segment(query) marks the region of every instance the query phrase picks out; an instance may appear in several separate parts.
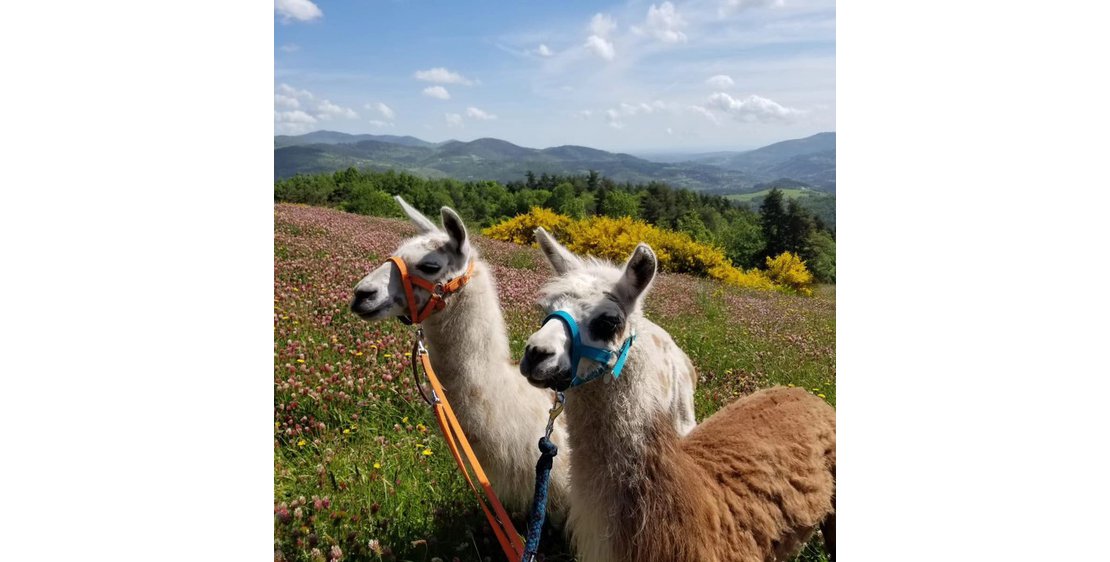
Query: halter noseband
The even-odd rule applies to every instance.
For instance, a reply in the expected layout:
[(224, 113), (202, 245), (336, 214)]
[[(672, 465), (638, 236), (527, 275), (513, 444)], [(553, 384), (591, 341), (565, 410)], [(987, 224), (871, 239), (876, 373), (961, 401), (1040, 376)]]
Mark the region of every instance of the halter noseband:
[[(420, 324), (433, 313), (442, 310), (447, 305), (444, 297), (461, 289), (471, 278), (474, 272), (474, 261), (470, 261), (464, 274), (442, 283), (433, 283), (425, 279), (410, 274), (407, 269), (404, 260), (397, 256), (392, 256), (387, 259), (396, 266), (400, 274), (406, 297), (409, 313), (408, 317), (400, 317), (401, 321), (407, 324)], [(431, 295), (423, 309), (419, 311), (414, 294), (413, 285), (418, 286), (428, 291)]]
[[(569, 332), (572, 340), (571, 355), (571, 371), (573, 375), (569, 388), (583, 384), (599, 378), (609, 369), (614, 379), (619, 378), (628, 356), (632, 344), (636, 337), (635, 331), (625, 340), (619, 353), (611, 350), (586, 345), (582, 342), (577, 323), (570, 314), (562, 310), (558, 310), (548, 315), (544, 320), (543, 325), (553, 319), (561, 320)], [(600, 363), (598, 367), (585, 376), (580, 378), (578, 374), (579, 361), (584, 357)], [(616, 355), (616, 362), (610, 367), (609, 362), (613, 360)]]

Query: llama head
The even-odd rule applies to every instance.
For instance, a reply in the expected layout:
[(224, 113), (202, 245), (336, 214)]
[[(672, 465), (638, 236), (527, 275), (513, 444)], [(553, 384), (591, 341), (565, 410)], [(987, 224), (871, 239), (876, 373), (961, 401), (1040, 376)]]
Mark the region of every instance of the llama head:
[[(536, 230), (537, 241), (558, 275), (543, 288), (540, 303), (547, 314), (561, 310), (570, 316), (578, 326), (582, 345), (609, 351), (614, 362), (626, 340), (632, 335), (635, 322), (642, 313), (642, 300), (655, 276), (657, 261), (653, 251), (646, 243), (639, 244), (622, 268), (593, 259), (583, 260), (560, 245), (543, 228)], [(529, 337), (520, 366), (521, 373), (535, 386), (564, 390), (576, 376), (583, 377), (602, 366), (597, 360), (583, 356), (574, 367), (573, 342), (564, 323), (559, 321), (549, 321)]]
[[(405, 202), (399, 195), (396, 200), (409, 218), (419, 228), (419, 234), (405, 241), (392, 255), (403, 260), (410, 275), (422, 278), (433, 284), (443, 282), (461, 275), (466, 271), (470, 260), (475, 256), (462, 220), (456, 212), (446, 206), (441, 209), (442, 230), (425, 216)], [(377, 321), (389, 318), (406, 316), (409, 311), (407, 300), (400, 273), (392, 262), (387, 261), (366, 275), (355, 287), (351, 308), (352, 312), (366, 320)], [(414, 285), (413, 291), (418, 309), (422, 309), (431, 297), (429, 290)]]

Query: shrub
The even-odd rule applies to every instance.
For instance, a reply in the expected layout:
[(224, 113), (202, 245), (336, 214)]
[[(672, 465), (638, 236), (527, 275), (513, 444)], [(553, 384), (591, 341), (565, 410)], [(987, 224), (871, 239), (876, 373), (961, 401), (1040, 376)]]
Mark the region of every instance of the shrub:
[(773, 258), (766, 258), (767, 274), (770, 279), (777, 284), (787, 287), (807, 296), (813, 294), (809, 286), (813, 281), (813, 276), (807, 268), (804, 261), (794, 253), (784, 252)]
[(557, 237), (561, 237), (572, 220), (568, 217), (560, 215), (550, 210), (539, 207), (533, 207), (528, 213), (517, 216), (483, 230), (483, 234), (494, 239), (511, 242), (522, 245), (530, 245), (535, 243), (534, 230), (541, 226)]
[(836, 242), (828, 232), (821, 230), (815, 230), (810, 234), (806, 248), (805, 259), (807, 267), (813, 274), (816, 281), (823, 283), (836, 283)]
[(341, 203), (341, 207), (346, 211), (365, 215), (380, 216), (401, 216), (401, 208), (389, 194), (377, 189), (371, 184), (358, 184), (351, 188), (349, 196), (346, 201)]
[(603, 216), (596, 216), (576, 221), (544, 209), (534, 208), (527, 214), (519, 216), (484, 230), (484, 234), (492, 238), (522, 244), (534, 243), (533, 230), (541, 225), (565, 244), (570, 251), (618, 262), (627, 258), (641, 240), (650, 245), (656, 253), (660, 269), (667, 272), (688, 273), (709, 277), (739, 287), (767, 290), (776, 288), (771, 279), (762, 272), (753, 269), (746, 272), (733, 266), (720, 248), (697, 242), (685, 233), (667, 231), (629, 217), (614, 218)]

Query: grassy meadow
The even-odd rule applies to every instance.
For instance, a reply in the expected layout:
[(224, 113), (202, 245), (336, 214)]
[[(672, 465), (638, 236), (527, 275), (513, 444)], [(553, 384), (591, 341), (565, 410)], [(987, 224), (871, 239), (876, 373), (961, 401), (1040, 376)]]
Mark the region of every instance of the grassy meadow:
[[(765, 189), (760, 191), (737, 194), (728, 194), (723, 197), (733, 201), (745, 203), (761, 200), (768, 195), (771, 191), (770, 189)], [(823, 194), (807, 188), (778, 188), (785, 199), (793, 199), (818, 195)]]
[[(275, 560), (329, 560), (498, 561), (504, 558), (441, 438), (430, 410), (414, 387), (410, 373), (412, 328), (395, 321), (369, 324), (352, 315), (347, 308), (355, 282), (382, 262), (415, 229), (404, 221), (355, 215), (324, 208), (279, 204), (274, 206), (274, 538)], [(835, 404), (835, 287), (821, 285), (810, 298), (767, 291), (744, 290), (685, 275), (661, 274), (647, 300), (647, 316), (669, 331), (694, 361), (700, 376), (695, 405), (699, 421), (741, 395), (775, 384), (801, 386)], [(520, 357), (526, 337), (537, 328), (542, 316), (534, 301), (551, 270), (538, 250), (483, 238), (470, 228), (474, 243), (493, 267), (515, 357)], [(558, 531), (548, 530), (540, 546), (548, 561), (573, 560)], [(824, 560), (814, 544), (799, 559)], [(526, 515), (514, 514), (519, 531)]]

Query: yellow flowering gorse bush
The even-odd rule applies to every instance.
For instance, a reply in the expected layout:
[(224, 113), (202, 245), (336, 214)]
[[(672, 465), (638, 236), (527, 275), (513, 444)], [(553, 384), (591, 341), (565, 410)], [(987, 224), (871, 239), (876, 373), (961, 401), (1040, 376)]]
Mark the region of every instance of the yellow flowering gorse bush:
[(799, 256), (790, 252), (785, 252), (773, 258), (766, 258), (767, 274), (775, 283), (791, 288), (796, 291), (807, 296), (812, 295), (812, 291), (809, 287), (814, 279), (810, 271), (806, 268), (805, 263)]
[(534, 230), (541, 226), (558, 238), (562, 238), (568, 225), (573, 222), (571, 218), (558, 214), (553, 211), (539, 207), (533, 207), (529, 213), (520, 215), (485, 229), (482, 233), (491, 238), (523, 245), (534, 244)]
[[(534, 244), (534, 228), (542, 226), (560, 240), (573, 252), (619, 262), (627, 258), (639, 242), (647, 242), (656, 253), (660, 269), (667, 272), (688, 273), (705, 276), (739, 287), (767, 290), (787, 288), (798, 290), (794, 285), (780, 284), (763, 272), (756, 269), (745, 271), (734, 266), (720, 249), (695, 241), (688, 234), (665, 230), (629, 217), (615, 218), (596, 216), (576, 220), (536, 206), (527, 214), (518, 216), (484, 230), (484, 234), (492, 238), (522, 244)], [(782, 279), (795, 279), (799, 276), (795, 273)]]

